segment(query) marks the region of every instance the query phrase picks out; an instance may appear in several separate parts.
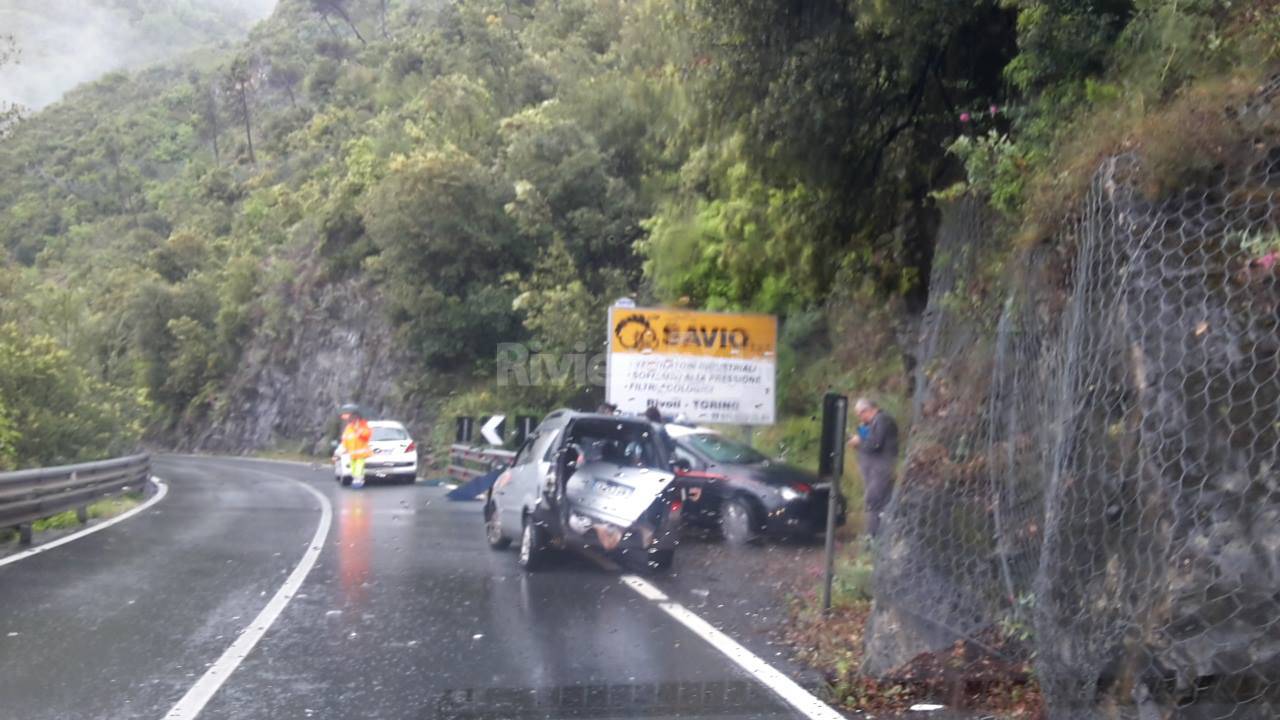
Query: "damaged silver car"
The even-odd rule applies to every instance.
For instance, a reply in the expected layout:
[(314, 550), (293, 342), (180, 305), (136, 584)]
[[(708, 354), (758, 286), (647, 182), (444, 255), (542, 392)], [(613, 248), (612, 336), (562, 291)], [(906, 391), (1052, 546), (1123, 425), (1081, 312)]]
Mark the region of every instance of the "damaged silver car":
[(651, 568), (664, 569), (671, 567), (678, 538), (683, 490), (671, 466), (671, 443), (662, 427), (640, 418), (558, 411), (549, 414), (523, 444), (510, 466), (494, 482), (485, 503), (486, 532), (491, 548), (502, 549), (519, 539), (519, 565), (532, 570), (545, 563), (549, 554), (561, 548), (592, 548), (611, 553), (640, 555)]

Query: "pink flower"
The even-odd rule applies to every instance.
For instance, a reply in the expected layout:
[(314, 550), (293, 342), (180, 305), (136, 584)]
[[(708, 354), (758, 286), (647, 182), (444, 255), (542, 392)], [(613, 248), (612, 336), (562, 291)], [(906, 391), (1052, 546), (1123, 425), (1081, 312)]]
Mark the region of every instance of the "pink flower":
[(1278, 258), (1277, 256), (1278, 252), (1274, 250), (1259, 258), (1257, 261), (1258, 265), (1265, 270), (1271, 270), (1275, 265)]
[(966, 112), (961, 113), (959, 118), (961, 123), (967, 123), (970, 121), (971, 117), (970, 113)]
[(989, 106), (989, 111), (992, 116), (996, 116), (999, 111), (998, 106), (994, 104)]

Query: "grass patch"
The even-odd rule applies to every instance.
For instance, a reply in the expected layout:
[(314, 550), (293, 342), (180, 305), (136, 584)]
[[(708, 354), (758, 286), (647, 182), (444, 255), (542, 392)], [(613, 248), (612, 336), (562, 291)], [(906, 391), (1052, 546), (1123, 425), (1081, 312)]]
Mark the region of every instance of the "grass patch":
[[(140, 492), (133, 492), (106, 498), (90, 504), (87, 509), (90, 520), (111, 518), (119, 515), (137, 506), (143, 501), (144, 495)], [(65, 530), (79, 528), (80, 524), (73, 510), (32, 522), (33, 533), (38, 533), (54, 530)], [(2, 528), (0, 532), (0, 549), (19, 542), (19, 533), (12, 528)]]
[(258, 451), (252, 453), (251, 457), (258, 459), (288, 461), (306, 463), (314, 463), (324, 461), (329, 461), (329, 457), (323, 457), (307, 454), (301, 451), (285, 449), (272, 448)]
[(1280, 119), (1244, 110), (1259, 99), (1267, 76), (1260, 66), (1237, 68), (1234, 73), (1199, 81), (1180, 90), (1170, 100), (1152, 108), (1141, 102), (1117, 100), (1091, 113), (1071, 131), (1055, 156), (1060, 160), (1036, 174), (1018, 243), (1025, 248), (1054, 235), (1084, 198), (1107, 159), (1123, 153), (1135, 153), (1140, 159), (1135, 176), (1119, 178), (1134, 182), (1148, 199), (1159, 200), (1178, 190), (1203, 184), (1257, 154), (1253, 143), (1280, 139)]
[[(139, 505), (142, 501), (143, 497), (142, 493), (126, 493), (101, 500), (88, 505), (88, 515), (91, 520), (98, 519), (107, 519), (121, 514)], [(33, 531), (37, 533), (52, 530), (70, 529), (80, 526), (75, 511), (68, 511), (32, 523)], [(16, 539), (16, 532), (12, 535)]]

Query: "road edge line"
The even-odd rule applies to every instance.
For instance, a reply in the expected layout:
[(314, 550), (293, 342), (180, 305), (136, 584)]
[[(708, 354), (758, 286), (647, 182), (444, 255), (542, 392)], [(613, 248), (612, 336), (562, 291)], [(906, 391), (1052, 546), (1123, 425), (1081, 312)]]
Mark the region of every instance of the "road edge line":
[(755, 680), (763, 685), (795, 709), (811, 720), (845, 720), (845, 716), (806, 690), (789, 677), (696, 614), (677, 602), (669, 600), (660, 589), (639, 576), (628, 574), (620, 578), (622, 583), (653, 603), (671, 617), (731, 660)]
[(0, 567), (46, 552), (86, 536), (105, 529), (130, 518), (148, 509), (160, 501), (167, 495), (169, 487), (167, 483), (158, 477), (152, 476), (148, 479), (156, 488), (156, 493), (137, 506), (116, 516), (56, 539), (0, 559)]
[(321, 518), (306, 551), (286, 580), (262, 609), (232, 643), (174, 705), (165, 716), (165, 720), (191, 720), (198, 715), (254, 648), (281, 614), (298, 590), (315, 564), (326, 542), (333, 515), (332, 504), (326, 496), (303, 481), (286, 477), (290, 481), (305, 489), (321, 502)]

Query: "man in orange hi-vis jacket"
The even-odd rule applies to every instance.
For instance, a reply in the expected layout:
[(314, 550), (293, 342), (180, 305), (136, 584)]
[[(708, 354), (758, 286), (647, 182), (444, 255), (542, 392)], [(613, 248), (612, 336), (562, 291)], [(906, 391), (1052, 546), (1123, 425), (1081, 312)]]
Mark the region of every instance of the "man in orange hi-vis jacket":
[(346, 423), (342, 435), (342, 443), (350, 459), (352, 483), (352, 488), (361, 488), (364, 483), (364, 470), (366, 459), (372, 455), (370, 444), (372, 431), (368, 423), (363, 417), (358, 407), (351, 405), (347, 405), (342, 408), (341, 418)]

